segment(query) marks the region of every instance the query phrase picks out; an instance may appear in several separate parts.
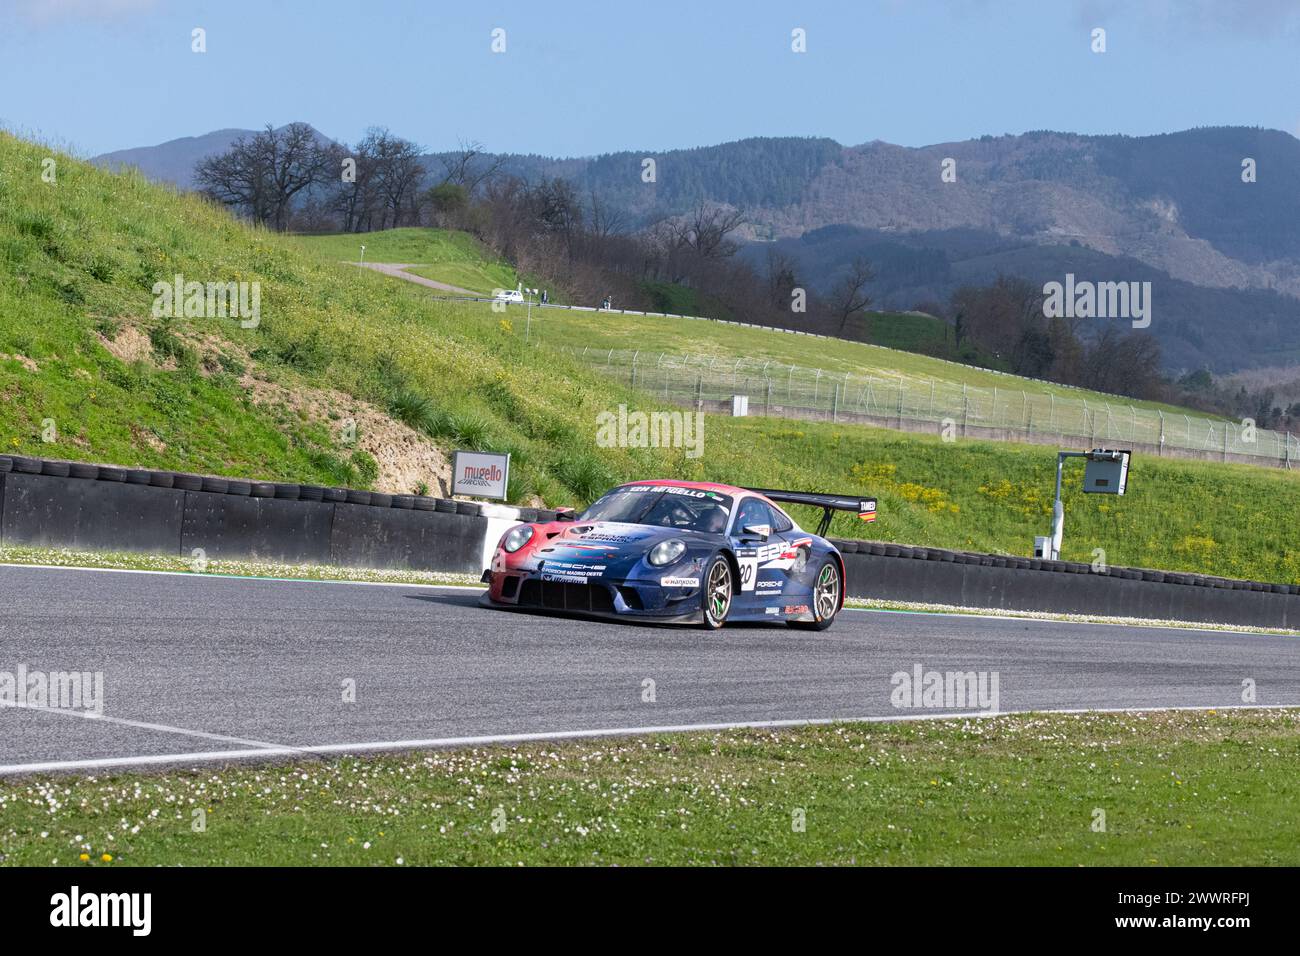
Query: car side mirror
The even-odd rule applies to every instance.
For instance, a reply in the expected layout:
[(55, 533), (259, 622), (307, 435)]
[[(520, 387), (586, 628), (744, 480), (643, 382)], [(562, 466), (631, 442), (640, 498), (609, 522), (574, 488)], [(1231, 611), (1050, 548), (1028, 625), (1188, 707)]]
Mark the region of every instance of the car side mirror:
[(771, 534), (771, 525), (760, 524), (758, 525), (748, 525), (743, 528), (743, 533), (747, 535), (753, 535), (765, 541)]

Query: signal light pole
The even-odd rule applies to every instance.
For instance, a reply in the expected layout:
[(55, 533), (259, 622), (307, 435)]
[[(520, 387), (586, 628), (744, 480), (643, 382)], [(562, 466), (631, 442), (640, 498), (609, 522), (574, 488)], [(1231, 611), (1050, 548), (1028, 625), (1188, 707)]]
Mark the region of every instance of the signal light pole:
[(1063, 535), (1064, 511), (1061, 495), (1064, 462), (1068, 458), (1083, 458), (1087, 459), (1083, 491), (1087, 493), (1101, 493), (1123, 495), (1126, 489), (1128, 469), (1132, 451), (1118, 450), (1094, 449), (1088, 452), (1060, 451), (1057, 456), (1055, 494), (1053, 508), (1053, 524), (1051, 536), (1036, 536), (1034, 557), (1053, 560), (1059, 560)]

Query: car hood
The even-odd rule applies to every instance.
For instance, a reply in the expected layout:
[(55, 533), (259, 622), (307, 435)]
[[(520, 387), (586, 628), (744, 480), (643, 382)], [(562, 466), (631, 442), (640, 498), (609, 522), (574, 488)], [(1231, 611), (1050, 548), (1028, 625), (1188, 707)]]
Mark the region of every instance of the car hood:
[(542, 563), (543, 573), (589, 577), (625, 576), (642, 561), (649, 550), (662, 541), (678, 537), (688, 544), (688, 554), (720, 542), (721, 536), (679, 529), (617, 522), (558, 522), (542, 526), (540, 530), (547, 537), (533, 549), (531, 557)]

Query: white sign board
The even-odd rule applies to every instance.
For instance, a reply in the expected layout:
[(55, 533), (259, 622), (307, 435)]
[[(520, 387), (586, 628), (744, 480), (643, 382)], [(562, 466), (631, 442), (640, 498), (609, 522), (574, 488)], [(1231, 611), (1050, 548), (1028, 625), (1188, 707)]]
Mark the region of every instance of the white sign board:
[(452, 494), (501, 499), (506, 499), (510, 454), (504, 454), (461, 451), (454, 451)]

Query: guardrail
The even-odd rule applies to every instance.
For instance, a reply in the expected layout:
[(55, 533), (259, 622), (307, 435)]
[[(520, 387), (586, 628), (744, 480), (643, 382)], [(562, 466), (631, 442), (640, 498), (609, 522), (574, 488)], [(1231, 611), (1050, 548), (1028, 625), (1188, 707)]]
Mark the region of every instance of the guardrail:
[[(741, 327), (759, 329), (788, 334), (830, 340), (838, 337), (800, 330), (694, 315), (584, 306), (549, 302), (545, 303), (535, 301), (531, 303), (531, 308), (552, 309), (632, 316), (684, 319), (694, 321), (702, 321)], [(499, 301), (493, 296), (431, 296), (441, 301), (492, 302)], [(507, 307), (528, 308), (527, 303), (502, 303)], [(996, 371), (994, 374), (1007, 374)], [(947, 361), (939, 358), (935, 361)]]

